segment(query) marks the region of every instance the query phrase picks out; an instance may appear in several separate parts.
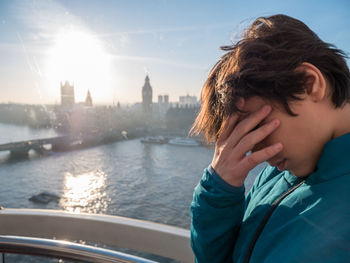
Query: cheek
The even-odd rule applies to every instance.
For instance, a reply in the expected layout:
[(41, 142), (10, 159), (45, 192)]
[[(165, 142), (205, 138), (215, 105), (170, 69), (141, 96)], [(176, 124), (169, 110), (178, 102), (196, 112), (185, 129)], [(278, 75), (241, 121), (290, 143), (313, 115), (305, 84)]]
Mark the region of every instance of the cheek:
[(270, 135), (263, 140), (257, 144), (256, 144), (252, 150), (252, 152), (255, 152), (263, 149), (264, 148), (265, 148), (273, 144), (272, 139), (273, 141), (273, 136), (272, 134)]

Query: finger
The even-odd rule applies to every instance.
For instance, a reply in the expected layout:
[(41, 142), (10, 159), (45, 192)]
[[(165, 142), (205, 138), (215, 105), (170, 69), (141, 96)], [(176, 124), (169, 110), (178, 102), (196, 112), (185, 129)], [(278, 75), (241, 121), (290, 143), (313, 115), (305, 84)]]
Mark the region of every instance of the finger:
[(250, 153), (252, 154), (248, 155), (240, 162), (239, 166), (241, 166), (241, 169), (247, 172), (248, 172), (256, 166), (261, 163), (271, 158), (277, 154), (282, 150), (283, 146), (280, 142), (270, 146), (256, 152)]
[(237, 114), (233, 114), (227, 119), (224, 125), (224, 127), (222, 131), (217, 140), (218, 143), (225, 141), (229, 136), (233, 130), (237, 121), (239, 117), (239, 115)]
[[(239, 114), (237, 113), (235, 114), (233, 114), (227, 119), (223, 129), (217, 141), (218, 143), (225, 141), (227, 138), (232, 132), (239, 118)], [(237, 108), (242, 109), (243, 105), (244, 107), (245, 102), (244, 98), (240, 98), (237, 104)]]
[(255, 112), (251, 114), (236, 125), (236, 126), (228, 139), (228, 147), (235, 147), (242, 138), (255, 127), (264, 119), (268, 116), (267, 115), (271, 112), (271, 107), (270, 105), (266, 105), (262, 107), (262, 108)]
[(247, 152), (252, 150), (257, 144), (261, 142), (276, 129), (280, 125), (280, 121), (277, 119), (275, 119), (270, 122), (265, 124), (256, 130), (247, 134), (247, 135), (243, 137), (236, 147), (234, 148), (234, 152), (240, 155), (240, 156), (244, 156)]

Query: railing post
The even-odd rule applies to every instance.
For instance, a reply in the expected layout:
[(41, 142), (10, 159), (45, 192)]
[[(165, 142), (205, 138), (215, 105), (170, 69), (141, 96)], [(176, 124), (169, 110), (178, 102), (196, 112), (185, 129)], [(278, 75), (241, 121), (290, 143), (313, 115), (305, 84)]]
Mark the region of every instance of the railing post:
[(5, 253), (2, 253), (2, 263), (5, 263)]

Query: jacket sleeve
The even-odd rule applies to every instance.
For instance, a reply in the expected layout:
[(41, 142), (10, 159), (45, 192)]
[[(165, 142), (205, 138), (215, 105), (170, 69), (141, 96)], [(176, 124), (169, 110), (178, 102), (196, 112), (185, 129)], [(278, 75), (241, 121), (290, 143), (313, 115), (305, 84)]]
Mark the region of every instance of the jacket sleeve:
[(212, 263), (219, 262), (221, 263), (232, 262), (232, 258), (233, 250), (243, 216), (244, 210), (244, 194), (245, 190), (244, 186), (240, 187), (234, 187), (228, 184), (216, 174), (213, 168), (210, 165), (204, 172), (203, 176), (199, 183), (194, 190), (193, 199), (191, 206), (192, 223), (191, 224), (191, 245), (194, 252), (197, 263), (204, 263), (208, 262)]

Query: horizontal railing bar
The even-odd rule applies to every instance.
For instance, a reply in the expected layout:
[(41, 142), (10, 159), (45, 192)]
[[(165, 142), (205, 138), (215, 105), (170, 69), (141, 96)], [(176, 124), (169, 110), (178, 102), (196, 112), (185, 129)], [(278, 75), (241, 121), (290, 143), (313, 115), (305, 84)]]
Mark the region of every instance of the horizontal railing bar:
[(185, 229), (156, 223), (116, 216), (82, 213), (78, 214), (56, 210), (22, 209), (11, 209), (5, 208), (0, 211), (0, 235), (26, 236), (52, 239), (54, 237), (61, 240), (82, 240), (90, 243), (107, 245), (113, 247), (125, 248), (157, 255), (177, 260), (185, 263), (194, 261), (193, 255), (190, 244), (190, 231)]
[(44, 239), (40, 238), (34, 238), (14, 236), (6, 236), (0, 235), (0, 252), (3, 253), (22, 254), (34, 256), (42, 256), (54, 258), (61, 258), (69, 260), (77, 260), (95, 263), (155, 263), (155, 261), (144, 259), (136, 256), (130, 255), (120, 252), (107, 249), (84, 245), (65, 241)]

